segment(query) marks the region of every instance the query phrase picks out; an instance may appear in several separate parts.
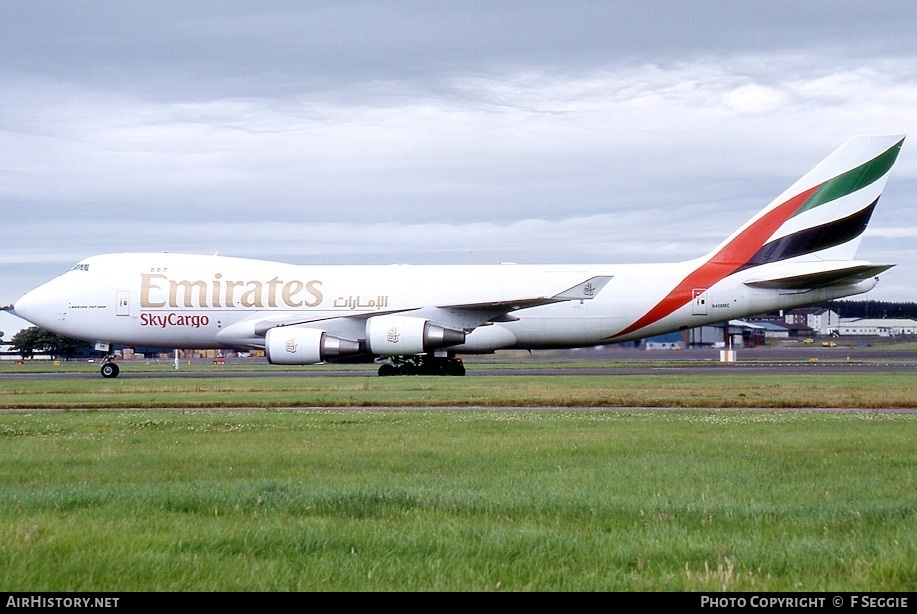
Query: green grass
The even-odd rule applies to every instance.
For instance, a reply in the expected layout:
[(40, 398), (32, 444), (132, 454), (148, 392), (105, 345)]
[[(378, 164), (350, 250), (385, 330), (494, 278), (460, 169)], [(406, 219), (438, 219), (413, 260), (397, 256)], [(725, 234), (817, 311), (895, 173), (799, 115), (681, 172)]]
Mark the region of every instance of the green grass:
[[(395, 409), (264, 411), (14, 411), (0, 414), (0, 584), (8, 591), (909, 591), (917, 589), (914, 466), (915, 417), (913, 413), (653, 410), (399, 410)], [(390, 379), (384, 386), (418, 386), (422, 378)], [(125, 395), (137, 398), (139, 381), (123, 380)], [(471, 378), (426, 378), (455, 385)], [(102, 385), (99, 381), (72, 380), (69, 385)], [(528, 379), (514, 382), (517, 389), (535, 385)], [(202, 383), (169, 381), (178, 388)]]
[(369, 372), (365, 377), (314, 376), (147, 378), (16, 379), (3, 381), (0, 390), (0, 409), (194, 408), (361, 407), (447, 406), (466, 407), (732, 407), (755, 408), (917, 408), (917, 380), (911, 372), (862, 373), (826, 373), (812, 369), (789, 375), (718, 373), (710, 369), (699, 375), (560, 375), (556, 376), (504, 375), (497, 377), (398, 377), (380, 378)]

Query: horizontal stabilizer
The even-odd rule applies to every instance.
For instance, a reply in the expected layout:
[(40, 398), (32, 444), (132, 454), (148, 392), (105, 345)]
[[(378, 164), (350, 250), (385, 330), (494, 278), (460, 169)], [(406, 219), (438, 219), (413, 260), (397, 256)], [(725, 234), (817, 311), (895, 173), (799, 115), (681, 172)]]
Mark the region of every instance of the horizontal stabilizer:
[(860, 264), (807, 272), (800, 272), (795, 274), (750, 281), (745, 281), (746, 285), (759, 288), (796, 290), (834, 286), (852, 285), (879, 274), (895, 265)]

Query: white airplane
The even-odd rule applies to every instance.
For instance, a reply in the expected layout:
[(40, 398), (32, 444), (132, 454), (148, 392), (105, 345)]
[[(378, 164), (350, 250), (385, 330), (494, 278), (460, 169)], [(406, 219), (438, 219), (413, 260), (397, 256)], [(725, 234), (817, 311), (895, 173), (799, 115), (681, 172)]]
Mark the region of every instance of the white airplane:
[[(904, 135), (858, 136), (847, 141), (704, 257), (675, 263), (570, 265), (388, 265), (342, 266), (300, 265), (228, 257), (165, 253), (132, 253), (92, 256), (81, 261), (69, 271), (22, 296), (9, 310), (31, 323), (64, 336), (93, 342), (106, 351), (113, 344), (166, 348), (263, 349), (270, 364), (295, 365), (385, 359), (378, 374), (465, 374), (459, 355), (510, 349), (574, 348), (610, 344), (867, 292), (875, 286), (879, 274), (892, 266), (854, 259), (856, 250), (904, 140)], [(104, 377), (117, 377), (119, 367), (107, 357), (100, 370)]]

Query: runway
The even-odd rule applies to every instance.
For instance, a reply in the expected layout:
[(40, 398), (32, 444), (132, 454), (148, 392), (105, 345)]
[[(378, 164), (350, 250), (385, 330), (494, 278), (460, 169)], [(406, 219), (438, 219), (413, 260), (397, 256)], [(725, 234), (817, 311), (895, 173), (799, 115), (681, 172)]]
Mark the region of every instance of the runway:
[[(633, 348), (608, 347), (566, 351), (504, 352), (493, 355), (465, 357), (466, 377), (544, 376), (581, 375), (610, 376), (645, 375), (705, 375), (792, 374), (811, 372), (833, 373), (866, 372), (917, 372), (917, 350), (900, 350), (864, 348), (778, 347), (737, 349), (735, 362), (722, 362), (719, 349), (678, 350), (648, 350)], [(181, 378), (312, 377), (376, 377), (376, 367), (370, 364), (307, 366), (292, 368), (271, 366), (262, 358), (227, 358), (224, 365), (214, 365), (213, 359), (194, 359), (190, 365), (182, 361), (177, 369), (163, 369), (172, 363), (167, 360), (120, 360), (121, 373), (117, 379), (140, 378)], [(39, 372), (30, 370), (0, 372), (0, 380), (88, 378), (100, 378), (97, 370), (80, 371), (66, 370), (56, 371), (50, 367)], [(253, 370), (233, 368), (245, 365)]]
[[(233, 379), (253, 379), (251, 386), (268, 385), (255, 383), (255, 379), (302, 378), (302, 389), (338, 385), (320, 382), (318, 378), (352, 378), (415, 381), (421, 387), (446, 385), (451, 390), (475, 390), (474, 380), (528, 376), (527, 382), (538, 382), (542, 379), (593, 377), (595, 389), (617, 388), (613, 378), (659, 378), (660, 386), (671, 386), (671, 376), (688, 378), (702, 385), (705, 378), (711, 378), (709, 385), (717, 389), (724, 386), (722, 379), (735, 377), (737, 386), (743, 385), (742, 376), (766, 376), (778, 384), (782, 376), (820, 373), (849, 375), (902, 373), (917, 374), (917, 350), (894, 351), (866, 348), (795, 347), (791, 348), (761, 348), (738, 350), (734, 362), (722, 362), (719, 350), (650, 351), (633, 348), (610, 348), (570, 351), (507, 352), (494, 355), (469, 357), (465, 360), (466, 376), (461, 378), (436, 376), (398, 376), (379, 378), (375, 364), (301, 366), (295, 367), (270, 365), (262, 358), (191, 359), (180, 362), (177, 369), (166, 359), (120, 360), (121, 373), (117, 379), (102, 379), (96, 363), (65, 363), (57, 367), (46, 361), (42, 364), (2, 365), (0, 380), (12, 389), (15, 380), (31, 382), (29, 390), (42, 390), (42, 383), (67, 380), (96, 381), (89, 389), (94, 393), (121, 389), (120, 383), (134, 381), (144, 389), (172, 379), (177, 391), (190, 385), (211, 388), (206, 382), (181, 384), (178, 380), (225, 380), (215, 386), (228, 391), (247, 384), (232, 384)], [(807, 411), (893, 413), (916, 413), (917, 408), (908, 403), (903, 406), (831, 408), (782, 407), (786, 411)], [(323, 406), (323, 410), (333, 409), (374, 411), (383, 407), (362, 403), (354, 406), (344, 405)], [(728, 402), (724, 407), (704, 407), (709, 410), (774, 411), (781, 407), (734, 407)], [(522, 403), (518, 407), (499, 405), (500, 409), (549, 409), (548, 405)], [(313, 408), (301, 401), (288, 407), (292, 411), (307, 411)], [(653, 404), (653, 408), (669, 407), (674, 411), (692, 409), (679, 403), (671, 406)], [(218, 404), (219, 409), (227, 411), (251, 409)], [(563, 407), (586, 411), (598, 408), (588, 404), (581, 407)], [(495, 381), (485, 386), (481, 381), (481, 390), (503, 385)], [(407, 405), (391, 405), (388, 409), (413, 409)], [(286, 407), (282, 401), (271, 403), (274, 408)], [(634, 409), (632, 402), (621, 405), (621, 409)], [(578, 381), (577, 386), (593, 386), (590, 382)], [(647, 386), (652, 387), (651, 379), (643, 379)], [(341, 382), (345, 389), (355, 384)], [(612, 403), (602, 409), (618, 407)], [(475, 409), (460, 404), (460, 409)], [(291, 391), (299, 388), (294, 382)]]

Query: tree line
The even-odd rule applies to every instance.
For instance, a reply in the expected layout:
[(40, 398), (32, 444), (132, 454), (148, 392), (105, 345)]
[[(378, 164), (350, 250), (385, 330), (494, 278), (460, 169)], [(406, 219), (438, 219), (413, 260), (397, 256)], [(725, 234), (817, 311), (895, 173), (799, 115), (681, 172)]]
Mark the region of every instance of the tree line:
[[(11, 349), (18, 353), (24, 358), (30, 359), (36, 354), (48, 354), (56, 359), (61, 358), (69, 360), (78, 355), (84, 355), (94, 347), (87, 342), (65, 337), (39, 327), (34, 326), (19, 331), (10, 340)], [(0, 340), (4, 334), (0, 332)]]
[(816, 304), (812, 306), (825, 308), (835, 312), (842, 318), (869, 318), (892, 319), (917, 319), (917, 302), (892, 302), (869, 300), (858, 300), (854, 301), (844, 300), (834, 300)]

